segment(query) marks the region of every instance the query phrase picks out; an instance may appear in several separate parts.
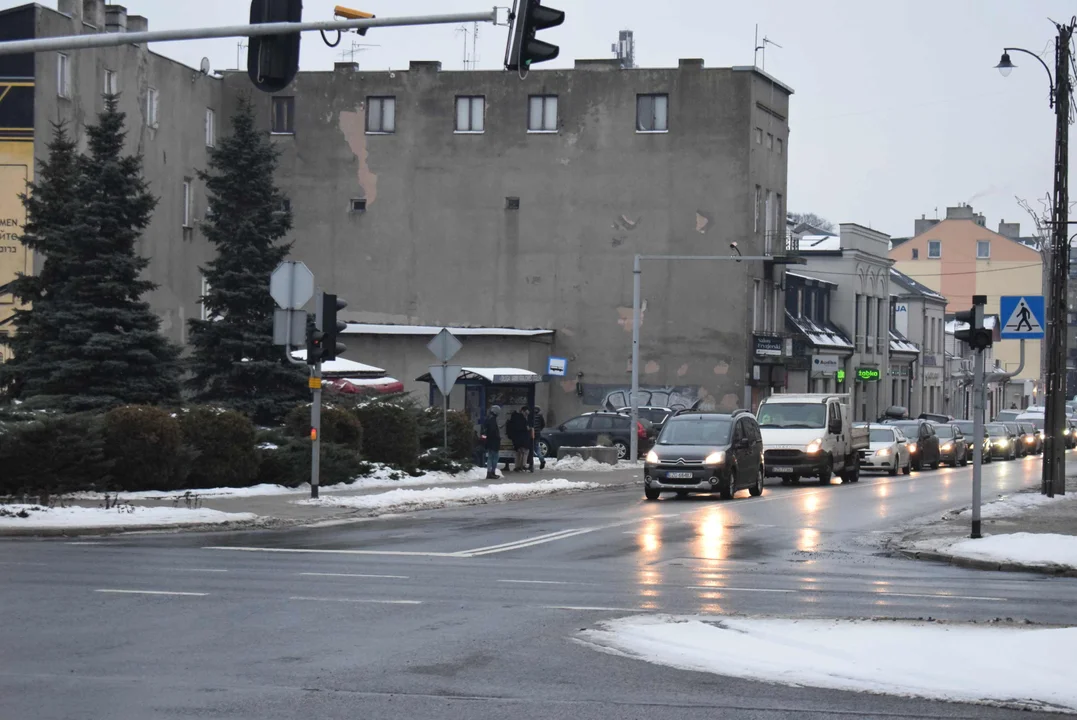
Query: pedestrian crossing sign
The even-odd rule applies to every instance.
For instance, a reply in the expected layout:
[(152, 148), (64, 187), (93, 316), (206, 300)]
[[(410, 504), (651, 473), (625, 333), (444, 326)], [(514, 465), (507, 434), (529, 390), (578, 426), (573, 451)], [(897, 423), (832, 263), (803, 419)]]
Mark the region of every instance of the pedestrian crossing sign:
[(1000, 335), (1002, 339), (1042, 339), (1045, 334), (1045, 305), (1043, 296), (1001, 296), (1000, 301), (1000, 320), (1002, 324)]

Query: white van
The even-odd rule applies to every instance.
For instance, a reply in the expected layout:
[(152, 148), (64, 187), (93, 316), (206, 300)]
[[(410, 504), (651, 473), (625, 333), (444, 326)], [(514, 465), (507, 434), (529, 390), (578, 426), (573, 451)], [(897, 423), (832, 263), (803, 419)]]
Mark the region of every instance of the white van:
[(818, 477), (821, 484), (828, 484), (834, 474), (838, 474), (847, 482), (857, 482), (859, 478), (859, 450), (869, 448), (869, 433), (866, 427), (853, 427), (848, 395), (804, 394), (778, 394), (767, 398), (761, 403), (756, 414), (763, 438), (765, 471), (768, 476), (779, 477), (785, 482), (795, 481), (802, 477)]

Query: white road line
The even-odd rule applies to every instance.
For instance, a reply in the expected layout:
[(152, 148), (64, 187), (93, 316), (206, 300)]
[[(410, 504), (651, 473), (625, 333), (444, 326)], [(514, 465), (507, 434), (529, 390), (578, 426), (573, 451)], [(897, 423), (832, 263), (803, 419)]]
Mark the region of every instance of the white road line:
[(578, 532), (581, 529), (567, 529), (552, 533), (513, 541), (511, 542), (471, 549), (462, 552), (469, 554), (473, 554), (510, 548), (526, 543), (541, 541), (549, 541), (557, 539), (570, 533)]
[(799, 591), (788, 589), (777, 589), (755, 588), (736, 587), (724, 586), (716, 587), (690, 586), (686, 589), (712, 591), (718, 592), (725, 591), (754, 592), (767, 593), (795, 593)]
[(487, 549), (462, 551), (460, 554), (468, 557), (476, 557), (505, 552), (534, 546), (581, 535), (591, 533), (602, 528), (586, 528), (573, 530), (560, 533), (553, 537), (545, 536), (533, 538), (503, 547)]
[(122, 594), (151, 595), (158, 596), (179, 596), (206, 597), (208, 593), (185, 592), (167, 591), (135, 590), (120, 589), (96, 589), (95, 593)]
[(347, 603), (370, 604), (405, 605), (421, 605), (423, 601), (409, 600), (388, 600), (370, 599), (348, 598), (326, 598), (314, 597), (294, 596), (287, 599), (291, 601), (318, 602), (334, 602)]
[(219, 573), (227, 573), (231, 571), (225, 569), (199, 568), (174, 568), (175, 571), (182, 572), (196, 572)]
[(578, 584), (580, 583), (575, 583), (560, 581), (523, 580), (504, 579), (500, 579), (496, 582), (511, 584), (524, 584), (547, 585), (571, 585)]
[(647, 610), (636, 608), (624, 608), (596, 606), (542, 606), (543, 609), (577, 611), (591, 611), (614, 612), (647, 612)]
[(995, 601), (1007, 601), (1007, 598), (995, 597), (969, 596), (938, 594), (895, 593), (893, 592), (881, 592), (873, 594), (884, 597), (890, 596), (897, 597), (924, 598), (947, 600), (945, 599), (962, 600)]
[(368, 574), (331, 573), (306, 572), (298, 573), (301, 576), (328, 577), (341, 577), (364, 578), (397, 579), (409, 579), (409, 576), (390, 575)]
[(63, 544), (70, 545), (83, 545), (87, 546), (96, 545), (102, 545), (106, 544), (105, 542), (93, 541), (71, 541)]
[(457, 557), (468, 557), (468, 555), (460, 553), (419, 552), (401, 551), (349, 550), (309, 549), (285, 548), (271, 548), (228, 546), (205, 546), (202, 550), (210, 550), (248, 552), (307, 554), (332, 554), (355, 555), (392, 556)]

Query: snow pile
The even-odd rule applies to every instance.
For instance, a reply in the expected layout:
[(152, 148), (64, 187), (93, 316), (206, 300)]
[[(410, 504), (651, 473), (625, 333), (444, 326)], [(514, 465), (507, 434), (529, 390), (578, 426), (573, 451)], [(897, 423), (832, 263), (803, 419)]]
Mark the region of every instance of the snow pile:
[(1051, 498), (1038, 492), (1028, 492), (1015, 494), (983, 505), (981, 509), (981, 518), (1000, 518), (1018, 515), (1025, 511), (1052, 504), (1058, 504), (1077, 499), (1077, 494), (1070, 494), (1062, 495)]
[(1013, 563), (1044, 568), (1077, 569), (1077, 536), (1045, 533), (1040, 534), (1023, 532), (995, 535), (977, 539), (966, 539), (949, 546), (944, 552), (955, 557), (1003, 563)]
[(32, 505), (13, 504), (0, 506), (0, 529), (17, 528), (43, 529), (82, 528), (103, 528), (194, 525), (199, 524), (217, 524), (255, 520), (257, 516), (250, 513), (228, 513), (202, 508), (197, 509), (158, 507), (141, 507), (122, 505), (116, 508), (60, 507), (50, 508)]
[(594, 483), (568, 481), (564, 479), (550, 479), (531, 483), (507, 483), (465, 488), (451, 488), (437, 487), (417, 490), (411, 489), (400, 489), (374, 495), (352, 496), (333, 496), (297, 501), (298, 504), (343, 507), (376, 512), (425, 510), (457, 505), (472, 505), (526, 498), (561, 492), (589, 490), (600, 487)]
[(1077, 628), (1034, 629), (1025, 627), (882, 621), (824, 620), (674, 618), (661, 616), (628, 618), (603, 624), (599, 629), (583, 633), (584, 640), (605, 649), (666, 666), (784, 684), (1039, 709), (1077, 709), (1077, 684), (1072, 682), (1071, 669), (1077, 661)]
[(568, 456), (559, 460), (554, 460), (548, 464), (555, 470), (565, 472), (607, 472), (626, 469), (628, 465), (620, 463), (613, 465), (603, 463), (592, 458), (583, 459), (579, 456)]

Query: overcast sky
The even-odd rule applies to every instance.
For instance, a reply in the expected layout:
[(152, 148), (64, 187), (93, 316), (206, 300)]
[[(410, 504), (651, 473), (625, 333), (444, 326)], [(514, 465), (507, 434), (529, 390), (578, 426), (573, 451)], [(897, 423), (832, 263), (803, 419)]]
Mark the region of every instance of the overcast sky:
[[(755, 29), (783, 47), (767, 48), (765, 70), (794, 88), (790, 116), (788, 208), (795, 211), (813, 211), (837, 223), (858, 222), (897, 237), (912, 235), (914, 217), (944, 214), (946, 206), (967, 202), (986, 215), (992, 229), (1002, 219), (1019, 220), (1025, 233), (1031, 225), (1013, 197), (1042, 198), (1051, 188), (1055, 116), (1048, 105), (1048, 76), (1034, 58), (1015, 53), (1016, 70), (1005, 80), (993, 69), (1004, 46), (1022, 47), (1042, 55), (1053, 69), (1054, 20), (1069, 21), (1077, 5), (1065, 0), (907, 0), (885, 3), (850, 0), (546, 0), (567, 13), (565, 24), (543, 34), (561, 47), (561, 58), (542, 67), (570, 67), (575, 58), (609, 57), (619, 29), (634, 29), (638, 66), (670, 67), (683, 57), (702, 57), (708, 67), (752, 64)], [(411, 59), (440, 60), (446, 69), (463, 69), (465, 36), (456, 25), (371, 30), (365, 38), (349, 34), (337, 49), (326, 48), (316, 33), (303, 36), (303, 69), (328, 69), (354, 41), (371, 44), (354, 57), (367, 70), (406, 68)], [(127, 0), (128, 12), (148, 16), (151, 29), (245, 23), (250, 9), (245, 0)], [(330, 19), (334, 5), (341, 3), (383, 16), (482, 11), (491, 6), (486, 0), (304, 0), (304, 19)], [(237, 67), (237, 39), (158, 44), (155, 50), (195, 66), (206, 55), (216, 70)], [(477, 52), (478, 68), (495, 69), (502, 64), (507, 29), (480, 24)], [(25, 4), (19, 0), (0, 0), (0, 9)]]

